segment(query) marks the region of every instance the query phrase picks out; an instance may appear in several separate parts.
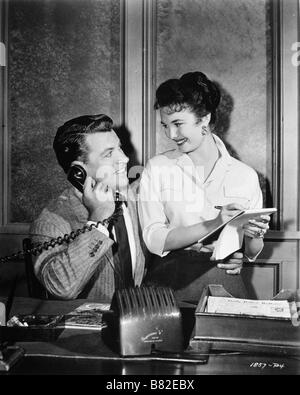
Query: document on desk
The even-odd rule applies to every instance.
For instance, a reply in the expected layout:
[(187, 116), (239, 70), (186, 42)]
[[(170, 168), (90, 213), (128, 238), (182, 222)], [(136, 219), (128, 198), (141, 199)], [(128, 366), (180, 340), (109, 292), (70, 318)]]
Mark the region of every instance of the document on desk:
[(278, 210), (275, 208), (265, 208), (263, 209), (256, 209), (246, 210), (242, 211), (226, 224), (222, 230), (215, 244), (213, 253), (212, 257), (218, 260), (224, 259), (234, 252), (238, 250), (242, 247), (244, 232), (242, 226), (247, 223), (250, 219), (254, 219), (263, 215), (270, 215)]
[(207, 302), (206, 308), (206, 312), (210, 313), (233, 314), (240, 315), (259, 316), (277, 318), (291, 318), (290, 306), (288, 300), (262, 300), (242, 299), (226, 297), (217, 297), (209, 296)]
[(58, 328), (60, 326), (64, 328), (75, 329), (101, 330), (107, 325), (103, 320), (103, 313), (107, 312), (110, 308), (110, 304), (104, 303), (89, 303), (84, 303), (71, 312), (64, 316), (60, 324), (58, 324)]

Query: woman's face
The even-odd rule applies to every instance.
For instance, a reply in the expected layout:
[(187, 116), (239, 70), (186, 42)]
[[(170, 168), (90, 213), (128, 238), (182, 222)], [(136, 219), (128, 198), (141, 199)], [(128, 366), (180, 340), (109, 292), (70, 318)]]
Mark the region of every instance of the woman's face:
[(199, 121), (191, 110), (187, 108), (180, 111), (174, 112), (170, 112), (169, 107), (164, 107), (160, 109), (161, 123), (162, 127), (166, 134), (168, 138), (172, 139), (176, 143), (178, 147), (181, 152), (186, 153), (192, 152), (198, 149), (202, 145), (205, 136), (203, 136), (202, 131), (203, 126), (207, 126), (210, 119), (210, 114), (204, 117)]

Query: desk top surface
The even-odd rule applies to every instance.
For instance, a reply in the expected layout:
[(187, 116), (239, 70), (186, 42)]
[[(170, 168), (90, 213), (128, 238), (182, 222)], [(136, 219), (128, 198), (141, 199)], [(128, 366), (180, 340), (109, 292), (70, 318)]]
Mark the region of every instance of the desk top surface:
[[(123, 358), (116, 354), (104, 343), (100, 332), (69, 329), (63, 331), (55, 341), (47, 342), (20, 342), (16, 344), (25, 350), (25, 357), (21, 359), (9, 370), (9, 374), (63, 374), (132, 375), (191, 375), (214, 374), (272, 374), (276, 375), (283, 374), (300, 374), (300, 356), (281, 356), (257, 354), (253, 353), (245, 354), (237, 352), (216, 352), (210, 353), (207, 363), (186, 362), (158, 359), (154, 360), (147, 357), (130, 357)], [(17, 314), (46, 314), (51, 315), (66, 314), (89, 300), (55, 301), (16, 297), (11, 308), (10, 317)], [(5, 302), (6, 298), (0, 297), (0, 302)]]

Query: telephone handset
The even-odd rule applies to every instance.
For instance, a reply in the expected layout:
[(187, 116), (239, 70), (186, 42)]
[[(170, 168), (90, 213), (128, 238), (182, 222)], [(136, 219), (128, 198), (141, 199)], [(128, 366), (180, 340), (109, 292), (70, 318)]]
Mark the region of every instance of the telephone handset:
[(78, 164), (73, 164), (70, 168), (67, 174), (67, 178), (70, 183), (74, 186), (82, 193), (83, 193), (83, 188), (85, 180), (87, 176), (86, 170), (80, 165)]

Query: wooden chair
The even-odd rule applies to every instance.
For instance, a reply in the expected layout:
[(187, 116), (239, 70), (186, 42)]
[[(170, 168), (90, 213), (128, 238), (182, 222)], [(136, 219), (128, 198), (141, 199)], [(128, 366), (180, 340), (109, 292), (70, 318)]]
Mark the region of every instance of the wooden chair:
[(23, 246), (25, 266), (26, 278), (29, 297), (31, 297), (41, 299), (49, 299), (49, 295), (45, 288), (43, 286), (38, 280), (35, 275), (34, 270), (33, 262), (32, 259), (32, 255), (29, 251), (32, 247), (32, 243), (30, 238), (27, 238), (23, 239)]

